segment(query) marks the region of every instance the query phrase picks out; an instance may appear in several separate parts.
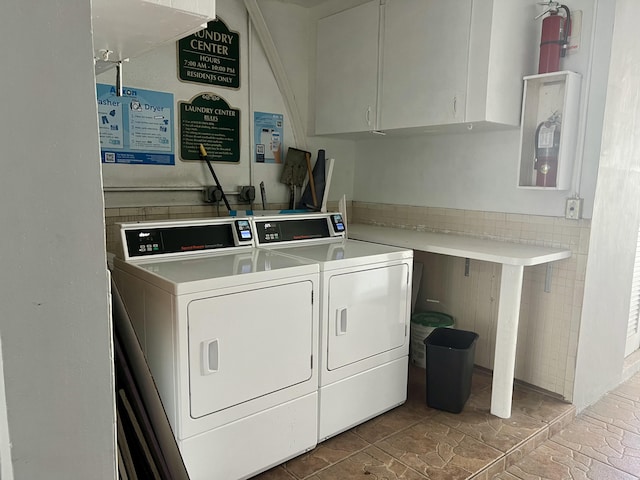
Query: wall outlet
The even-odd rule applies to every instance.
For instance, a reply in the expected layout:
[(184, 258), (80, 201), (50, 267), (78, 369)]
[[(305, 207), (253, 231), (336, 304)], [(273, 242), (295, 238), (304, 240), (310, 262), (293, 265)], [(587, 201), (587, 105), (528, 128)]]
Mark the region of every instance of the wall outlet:
[(582, 206), (583, 198), (568, 198), (566, 202), (565, 218), (570, 219), (577, 220), (581, 218), (582, 212)]
[(215, 186), (211, 186), (203, 189), (203, 201), (206, 203), (219, 203), (222, 199), (222, 190)]
[(253, 186), (240, 186), (239, 189), (239, 200), (240, 202), (249, 203), (254, 201), (255, 197), (255, 187)]

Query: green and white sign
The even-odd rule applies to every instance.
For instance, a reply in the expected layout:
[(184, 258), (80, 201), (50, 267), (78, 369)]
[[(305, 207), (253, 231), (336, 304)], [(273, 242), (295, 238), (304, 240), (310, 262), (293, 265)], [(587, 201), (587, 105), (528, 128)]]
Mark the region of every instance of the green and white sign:
[(208, 156), (212, 161), (227, 162), (240, 162), (240, 110), (232, 108), (223, 98), (213, 93), (202, 93), (192, 98), (189, 102), (179, 102), (180, 142), (180, 157), (184, 160), (200, 160), (199, 144), (205, 147)]
[(224, 22), (219, 18), (208, 23), (206, 28), (182, 39), (177, 42), (178, 54), (178, 64), (179, 79), (183, 81), (220, 86), (237, 89), (240, 87), (240, 57), (239, 34), (229, 30)]

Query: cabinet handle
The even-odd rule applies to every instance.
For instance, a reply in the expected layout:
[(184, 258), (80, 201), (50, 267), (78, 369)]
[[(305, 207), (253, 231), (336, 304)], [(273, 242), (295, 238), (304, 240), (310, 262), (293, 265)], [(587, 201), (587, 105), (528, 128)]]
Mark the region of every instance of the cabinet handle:
[(366, 122), (368, 126), (371, 126), (371, 108), (370, 104), (367, 108), (366, 114), (365, 116)]
[(455, 118), (457, 115), (457, 98), (455, 95), (453, 98), (453, 112)]

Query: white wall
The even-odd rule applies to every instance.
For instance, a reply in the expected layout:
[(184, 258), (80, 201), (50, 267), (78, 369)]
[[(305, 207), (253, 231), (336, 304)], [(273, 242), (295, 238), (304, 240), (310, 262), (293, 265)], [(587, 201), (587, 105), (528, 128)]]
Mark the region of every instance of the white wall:
[(115, 419), (111, 333), (108, 311), (108, 288), (104, 247), (104, 224), (92, 53), (91, 4), (89, 0), (40, 1), (26, 0), (19, 2), (4, 2), (0, 19), (0, 64), (4, 65), (0, 91), (2, 164), (0, 179), (0, 268), (0, 331), (8, 429), (11, 437), (11, 458), (1, 462), (11, 461), (15, 479), (115, 479)]
[(4, 378), (3, 356), (2, 352), (1, 337), (0, 338), (0, 478), (7, 480), (13, 480), (13, 466), (11, 458), (11, 444), (6, 407), (6, 396)]
[(593, 216), (577, 362), (574, 403), (579, 407), (588, 406), (619, 383), (623, 370), (625, 341), (631, 284), (640, 216), (640, 137), (637, 130), (640, 124), (640, 41), (637, 31), (637, 20), (640, 16), (640, 3), (633, 0), (617, 0), (602, 145)]
[[(301, 147), (294, 143), (291, 121), (276, 82), (257, 35), (248, 28), (247, 15), (243, 2), (236, 0), (217, 0), (215, 10), (231, 30), (239, 32), (241, 53), (241, 88), (236, 90), (227, 88), (182, 82), (177, 79), (177, 57), (175, 44), (166, 45), (140, 57), (132, 59), (124, 66), (123, 83), (127, 86), (173, 93), (175, 103), (188, 100), (201, 92), (213, 92), (221, 96), (233, 107), (241, 110), (241, 151), (239, 164), (215, 162), (214, 168), (225, 191), (236, 191), (237, 186), (251, 183), (256, 186), (265, 181), (268, 202), (287, 203), (289, 189), (279, 182), (282, 167), (274, 164), (257, 164), (253, 162), (252, 131), (254, 110), (285, 114), (284, 151), (288, 147)], [(315, 51), (315, 23), (309, 9), (287, 4), (274, 0), (260, 0), (259, 4), (287, 73), (304, 126), (304, 131), (308, 131), (309, 105), (309, 55)], [(176, 147), (176, 166), (134, 165), (102, 165), (105, 187), (192, 187), (214, 184), (204, 162), (183, 161), (179, 159), (179, 147)], [(329, 199), (336, 200), (344, 194), (352, 198), (355, 145), (350, 141), (316, 137), (305, 139), (315, 161), (318, 148), (325, 148), (327, 157), (337, 158)], [(107, 193), (107, 206), (120, 206), (122, 201), (135, 207), (137, 201), (122, 194)], [(171, 197), (157, 192), (154, 197), (145, 199), (152, 205), (174, 204)], [(115, 72), (106, 72), (96, 77), (99, 83), (115, 84)], [(179, 141), (179, 123), (176, 111), (174, 140)]]
[[(357, 143), (354, 199), (366, 202), (374, 202), (554, 216), (564, 216), (565, 199), (577, 192), (584, 198), (584, 218), (591, 218), (599, 148), (602, 113), (606, 80), (607, 38), (600, 38), (594, 43), (595, 11), (596, 0), (574, 0), (568, 3), (571, 9), (582, 11), (582, 41), (578, 53), (566, 57), (561, 65), (563, 69), (575, 71), (582, 75), (579, 127), (580, 132), (576, 156), (575, 177), (571, 191), (544, 191), (520, 189), (516, 187), (518, 175), (519, 130), (424, 135), (398, 138), (378, 137)], [(537, 63), (531, 66), (531, 75), (537, 71)], [(530, 45), (535, 50), (537, 59), (537, 45)], [(604, 49), (599, 42), (606, 43)]]

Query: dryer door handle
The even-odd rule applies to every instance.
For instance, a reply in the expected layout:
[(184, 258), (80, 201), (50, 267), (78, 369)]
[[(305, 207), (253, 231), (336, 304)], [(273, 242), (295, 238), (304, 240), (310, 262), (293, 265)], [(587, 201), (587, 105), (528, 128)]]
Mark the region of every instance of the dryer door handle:
[(345, 335), (347, 332), (347, 308), (343, 307), (336, 310), (336, 336)]
[(201, 343), (202, 375), (208, 375), (217, 372), (219, 369), (219, 339), (214, 339), (206, 340)]

